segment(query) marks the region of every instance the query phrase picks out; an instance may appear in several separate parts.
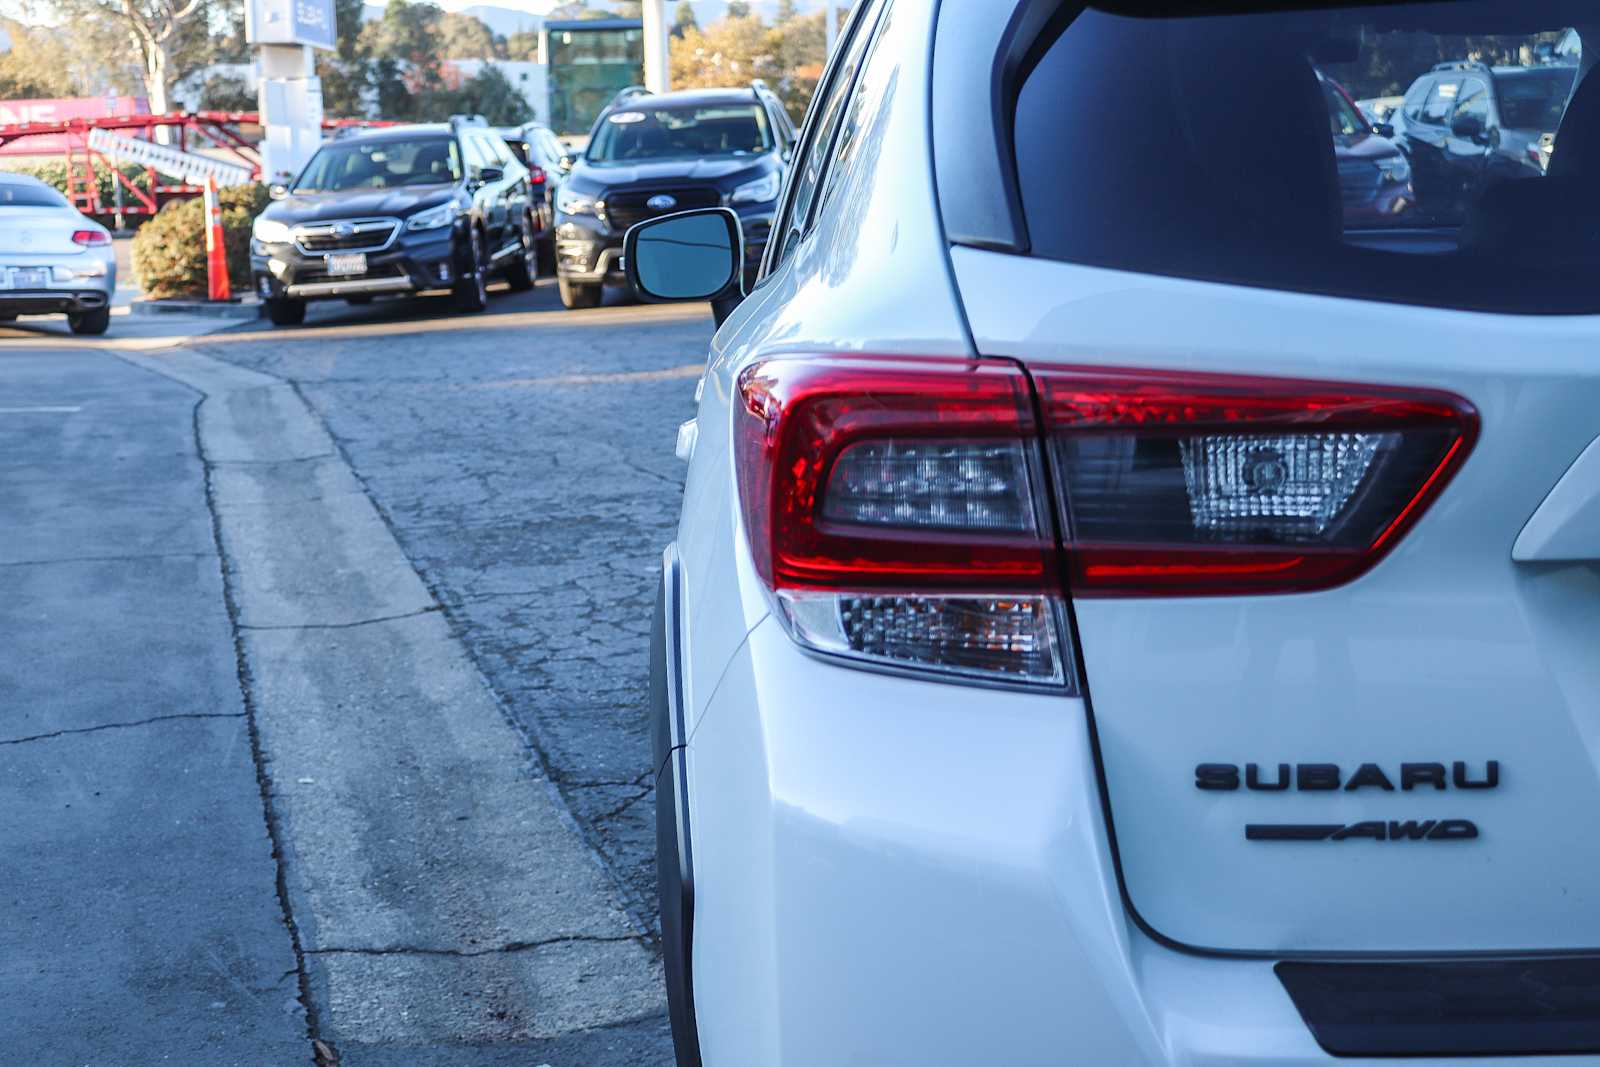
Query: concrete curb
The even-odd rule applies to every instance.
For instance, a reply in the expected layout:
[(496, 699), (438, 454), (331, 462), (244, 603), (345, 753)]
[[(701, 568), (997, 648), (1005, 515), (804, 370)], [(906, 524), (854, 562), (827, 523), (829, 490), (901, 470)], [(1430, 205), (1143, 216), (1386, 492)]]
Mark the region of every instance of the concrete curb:
[(269, 812), (282, 837), (283, 891), (300, 938), (312, 1036), (350, 1053), (436, 1045), (462, 1047), (552, 1039), (657, 1015), (665, 1010), (660, 964), (619, 898), (603, 866), (499, 706), (488, 684), (312, 408), (288, 382), (188, 350), (113, 355), (185, 384), (203, 394), (196, 421), (249, 710), (258, 729)]
[(240, 320), (251, 320), (261, 317), (261, 306), (255, 302), (217, 303), (196, 300), (156, 299), (134, 299), (129, 305), (131, 314), (143, 316), (170, 314), (179, 314)]

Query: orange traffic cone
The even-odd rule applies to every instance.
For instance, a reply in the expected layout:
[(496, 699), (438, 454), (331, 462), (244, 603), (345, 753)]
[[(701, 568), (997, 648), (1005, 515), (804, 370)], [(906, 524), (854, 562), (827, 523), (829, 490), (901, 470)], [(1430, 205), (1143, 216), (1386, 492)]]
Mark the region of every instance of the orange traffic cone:
[(215, 176), (208, 176), (205, 181), (203, 198), (206, 216), (206, 245), (209, 299), (213, 301), (231, 301), (231, 289), (228, 273), (220, 201)]

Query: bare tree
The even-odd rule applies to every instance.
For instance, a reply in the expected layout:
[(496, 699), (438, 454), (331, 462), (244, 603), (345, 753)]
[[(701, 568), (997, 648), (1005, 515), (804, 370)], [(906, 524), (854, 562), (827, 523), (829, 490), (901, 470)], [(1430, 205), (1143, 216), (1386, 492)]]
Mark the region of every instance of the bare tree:
[(203, 10), (203, 0), (119, 0), (115, 8), (141, 59), (143, 78), (152, 114), (170, 111), (171, 51), (174, 36), (186, 20)]

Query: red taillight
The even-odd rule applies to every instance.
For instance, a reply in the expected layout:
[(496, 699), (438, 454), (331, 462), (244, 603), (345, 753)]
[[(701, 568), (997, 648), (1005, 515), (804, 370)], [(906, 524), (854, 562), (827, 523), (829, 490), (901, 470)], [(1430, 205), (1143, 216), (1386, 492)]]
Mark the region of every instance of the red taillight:
[(754, 365), (743, 372), (737, 434), (742, 498), (758, 571), (774, 589), (968, 589), (1037, 591), (1055, 585), (1052, 545), (1039, 487), (1035, 420), (1026, 376), (1012, 364), (958, 359), (838, 358), (825, 360), (774, 360)]
[(1462, 399), (1437, 392), (1233, 376), (1046, 368), (1029, 375), (1007, 360), (854, 356), (774, 359), (742, 372), (735, 416), (736, 465), (743, 510), (757, 572), (776, 595), (791, 636), (817, 651), (915, 670), (1050, 685), (1072, 684), (1071, 651), (1060, 611), (1061, 597), (1261, 594), (1326, 588), (1356, 578), (1390, 550), (1461, 465), (1477, 436), (1477, 413)]
[(543, 168), (536, 165), (531, 165), (529, 169), (529, 180), (532, 185), (541, 185), (547, 182), (547, 176)]
[(1465, 458), (1477, 434), (1477, 413), (1461, 398), (1435, 392), (1231, 376), (1049, 369), (1036, 373), (1061, 507), (1071, 590), (1077, 596), (1192, 595), (1286, 592), (1325, 588), (1351, 580), (1374, 565), (1421, 514)]
[(104, 231), (83, 229), (75, 231), (72, 235), (72, 241), (78, 245), (87, 246), (102, 246), (110, 244), (110, 238)]
[(768, 361), (747, 368), (740, 378), (735, 430), (740, 494), (756, 567), (779, 601), (781, 617), (793, 638), (814, 651), (897, 669), (1060, 688), (1073, 681), (1060, 604), (1060, 585), (1030, 389), (1025, 375), (1011, 363), (953, 358), (841, 357)]

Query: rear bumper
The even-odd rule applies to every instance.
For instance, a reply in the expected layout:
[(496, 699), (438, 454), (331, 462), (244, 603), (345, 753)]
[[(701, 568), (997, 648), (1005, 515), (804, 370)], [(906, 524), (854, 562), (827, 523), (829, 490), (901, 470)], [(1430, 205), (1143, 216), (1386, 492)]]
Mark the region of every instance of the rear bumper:
[[(1177, 951), (1153, 940), (1131, 921), (1120, 895), (1105, 825), (1085, 707), (1078, 699), (935, 684), (833, 666), (804, 655), (770, 616), (751, 632), (722, 677), (686, 747), (688, 806), (693, 837), (693, 997), (706, 1067), (796, 1067), (827, 1063), (913, 1063), (926, 1067), (1160, 1064), (1190, 1067), (1393, 1062), (1335, 1057), (1321, 1047), (1268, 959), (1209, 957)], [(1437, 1057), (1428, 1062), (1484, 1065), (1486, 1060)], [(1514, 1063), (1571, 1063), (1520, 1057)]]
[(97, 310), (109, 306), (111, 296), (106, 290), (97, 289), (72, 289), (0, 290), (0, 312), (8, 314), (46, 314), (73, 313)]

